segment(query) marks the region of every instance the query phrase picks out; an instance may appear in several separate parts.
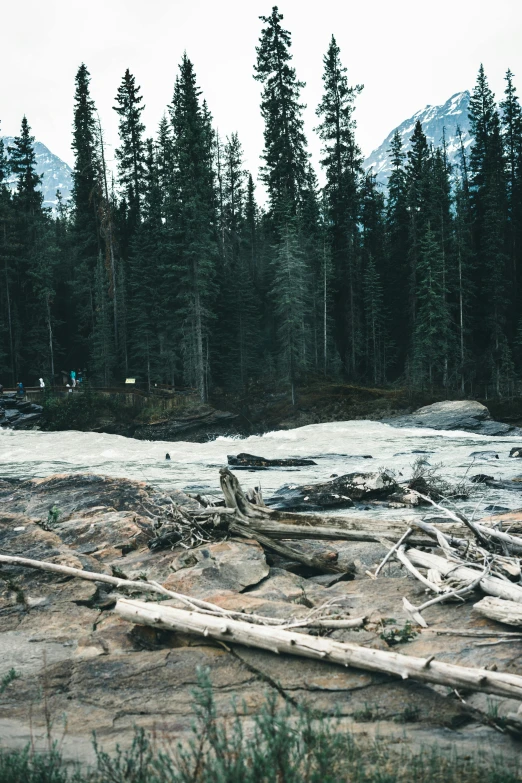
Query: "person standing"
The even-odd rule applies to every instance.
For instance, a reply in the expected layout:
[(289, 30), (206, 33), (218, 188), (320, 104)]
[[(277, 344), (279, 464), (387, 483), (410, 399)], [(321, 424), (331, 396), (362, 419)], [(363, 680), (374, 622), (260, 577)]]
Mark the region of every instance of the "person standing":
[(39, 380), (39, 385), (42, 390), (45, 388), (45, 383), (42, 377), (40, 377)]
[(75, 370), (71, 370), (70, 372), (71, 386), (74, 388), (76, 385), (76, 372)]
[(21, 398), (23, 398), (25, 393), (24, 386), (22, 382), (20, 380), (17, 384), (17, 396)]

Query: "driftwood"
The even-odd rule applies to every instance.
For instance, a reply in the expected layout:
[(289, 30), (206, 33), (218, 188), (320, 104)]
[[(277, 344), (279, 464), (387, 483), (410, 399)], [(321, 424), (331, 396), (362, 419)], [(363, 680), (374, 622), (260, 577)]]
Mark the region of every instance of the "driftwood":
[(61, 576), (79, 578), (93, 582), (105, 583), (119, 589), (128, 589), (138, 592), (152, 592), (169, 598), (176, 599), (188, 607), (206, 615), (218, 616), (226, 619), (231, 618), (241, 618), (246, 621), (263, 624), (287, 627), (311, 627), (335, 629), (342, 628), (361, 627), (364, 623), (365, 617), (345, 619), (331, 618), (319, 615), (332, 608), (333, 604), (317, 607), (308, 617), (290, 622), (286, 620), (259, 615), (224, 609), (218, 605), (180, 593), (169, 590), (156, 582), (143, 580), (135, 581), (53, 563), (15, 556), (0, 555), (0, 563), (16, 566), (25, 567), (57, 574)]
[[(236, 476), (224, 467), (220, 472), (220, 481), (227, 508), (234, 509), (233, 520), (248, 526), (273, 538), (304, 539), (324, 538), (320, 530), (325, 530), (324, 535), (325, 540), (347, 540), (380, 542), (382, 538), (395, 538), (400, 539), (404, 532), (404, 524), (399, 521), (386, 523), (378, 522), (374, 525), (360, 519), (351, 519), (344, 517), (316, 514), (273, 510), (250, 502), (240, 485)], [(434, 546), (433, 541), (429, 538), (411, 538), (409, 542), (416, 546)]]
[(391, 547), (381, 562), (376, 569), (374, 574), (370, 575), (374, 578), (377, 577), (380, 572), (384, 566), (404, 542), (409, 538), (413, 531), (412, 528), (408, 528), (401, 538)]
[(414, 621), (424, 628), (428, 627), (426, 622), (421, 613), (426, 609), (434, 605), (448, 600), (457, 598), (462, 600), (464, 596), (474, 591), (481, 581), (487, 571), (487, 567), (483, 573), (478, 575), (474, 581), (467, 585), (457, 590), (450, 590), (441, 594), (417, 607), (413, 605), (404, 596), (403, 601), (403, 607), (410, 615)]
[[(430, 569), (436, 569), (444, 576), (449, 576), (464, 583), (471, 583), (478, 575), (477, 570), (466, 565), (450, 561), (435, 554), (414, 549), (409, 549), (408, 554), (409, 559), (415, 566)], [(479, 587), (487, 594), (508, 600), (522, 603), (522, 587), (486, 573), (480, 580)]]
[(522, 626), (522, 605), (516, 602), (492, 597), (485, 597), (473, 606), (474, 611), (492, 620), (514, 626)]
[(333, 553), (334, 556), (329, 561), (325, 558), (317, 556), (309, 556), (282, 543), (276, 541), (271, 537), (265, 535), (255, 528), (231, 520), (229, 526), (229, 530), (244, 537), (255, 540), (265, 548), (285, 557), (300, 563), (310, 568), (328, 573), (343, 573), (347, 570), (337, 565), (337, 553)]
[(426, 587), (436, 593), (442, 593), (443, 589), (435, 583), (422, 575), (415, 567), (415, 566), (405, 554), (405, 545), (400, 545), (395, 553), (397, 558), (415, 578), (416, 578)]
[(255, 625), (235, 620), (230, 620), (146, 602), (126, 599), (119, 599), (114, 611), (120, 616), (135, 624), (148, 625), (216, 639), (228, 644), (235, 643), (267, 650), (276, 653), (285, 653), (372, 671), (448, 686), (452, 688), (472, 690), (522, 700), (522, 676), (460, 666), (437, 661), (431, 656), (425, 659), (312, 636), (272, 627)]

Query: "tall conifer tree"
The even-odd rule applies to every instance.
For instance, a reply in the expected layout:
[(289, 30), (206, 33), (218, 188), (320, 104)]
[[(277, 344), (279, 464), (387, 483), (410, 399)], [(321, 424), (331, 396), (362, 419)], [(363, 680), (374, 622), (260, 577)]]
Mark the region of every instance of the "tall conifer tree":
[(207, 400), (209, 383), (209, 327), (213, 316), (217, 251), (215, 228), (214, 188), (212, 164), (212, 131), (208, 109), (200, 100), (193, 64), (184, 54), (174, 89), (173, 101), (170, 108), (173, 128), (173, 156), (175, 171), (173, 186), (175, 198), (171, 200), (173, 235), (176, 257), (168, 269), (170, 289), (178, 304), (178, 338), (182, 343), (185, 382), (196, 386), (202, 402)]
[(507, 340), (507, 325), (506, 320), (508, 305), (506, 286), (508, 264), (507, 243), (507, 203), (505, 163), (500, 120), (493, 93), (490, 88), (482, 64), (470, 102), (469, 113), (471, 131), (474, 141), (471, 151), (470, 164), (470, 185), (474, 224), (474, 251), (478, 276), (479, 294), (482, 307), (476, 325), (479, 338), (479, 350), (485, 351), (486, 364), (489, 368), (489, 379), (493, 382), (497, 394), (501, 393), (503, 380), (509, 378), (511, 365)]
[(336, 340), (340, 356), (349, 375), (354, 376), (357, 370), (358, 353), (360, 349), (360, 315), (358, 303), (360, 252), (359, 222), (360, 204), (360, 185), (362, 174), (362, 154), (355, 140), (354, 102), (362, 87), (348, 85), (347, 70), (341, 63), (339, 48), (333, 35), (328, 50), (323, 60), (324, 65), (323, 78), (324, 91), (322, 100), (317, 109), (317, 113), (321, 120), (318, 130), (323, 144), (323, 156), (321, 163), (325, 169), (327, 180), (325, 188), (333, 267), (336, 282), (335, 305)]
[(271, 15), (260, 17), (264, 24), (258, 47), (254, 78), (263, 84), (261, 111), (265, 123), (264, 134), (265, 147), (263, 157), (265, 162), (261, 173), (268, 191), (272, 216), (278, 224), (285, 219), (287, 214), (296, 215), (306, 177), (307, 156), (302, 114), (304, 106), (300, 101), (300, 93), (305, 84), (299, 81), (291, 64), (291, 34), (280, 25), (284, 17), (279, 12), (278, 7), (274, 5)]

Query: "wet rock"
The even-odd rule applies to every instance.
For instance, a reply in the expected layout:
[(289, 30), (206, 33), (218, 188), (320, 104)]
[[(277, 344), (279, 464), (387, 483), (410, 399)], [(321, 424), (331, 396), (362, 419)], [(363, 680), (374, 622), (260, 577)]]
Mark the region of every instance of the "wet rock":
[(35, 423), (40, 419), (41, 413), (30, 413), (26, 415), (21, 415), (13, 424), (13, 429), (27, 429), (32, 428)]
[(470, 481), (473, 483), (478, 484), (482, 484), (480, 483), (486, 484), (491, 481), (494, 481), (494, 477), (490, 476), (486, 474), (483, 474), (479, 473), (481, 474), (476, 474), (470, 477)]
[(59, 512), (59, 521), (65, 521), (73, 515), (77, 517), (95, 515), (101, 512), (131, 510), (139, 512), (151, 504), (160, 505), (170, 505), (170, 497), (175, 502), (193, 509), (199, 507), (199, 503), (178, 490), (173, 490), (168, 496), (144, 483), (121, 478), (117, 479), (93, 474), (56, 474), (45, 478), (37, 478), (19, 482), (0, 482), (0, 509), (3, 503), (9, 503), (9, 510), (46, 520), (50, 509), (55, 507)]
[(492, 420), (488, 408), (476, 401), (465, 400), (461, 401), (449, 401), (439, 402), (419, 409), (413, 413), (392, 419), (385, 419), (386, 423), (398, 427), (425, 427), (438, 430), (462, 430), (491, 436), (504, 435), (522, 435), (522, 429), (508, 424)]
[(301, 485), (289, 484), (280, 488), (271, 499), (266, 500), (266, 504), (277, 509), (296, 510), (308, 510), (338, 507), (352, 507), (354, 502), (386, 497), (399, 489), (398, 485), (392, 477), (385, 473), (352, 473), (335, 478), (330, 481), (315, 484)]
[(127, 434), (137, 439), (148, 440), (203, 442), (217, 437), (238, 433), (239, 414), (235, 414), (225, 411), (221, 411), (205, 407), (201, 412), (155, 423), (134, 427)]
[(42, 406), (35, 404), (23, 399), (19, 399), (14, 395), (4, 395), (0, 396), (0, 426), (17, 429), (32, 428), (40, 418), (43, 410)]
[(308, 466), (316, 465), (317, 463), (310, 459), (293, 458), (283, 459), (270, 459), (245, 453), (241, 453), (236, 456), (228, 455), (227, 460), (229, 465), (235, 467), (285, 467)]
[(476, 451), (469, 454), (470, 458), (491, 460), (492, 459), (499, 459), (499, 456), (497, 452), (489, 450), (490, 451)]
[(515, 447), (510, 450), (510, 452), (509, 456), (513, 458), (522, 458), (522, 447)]

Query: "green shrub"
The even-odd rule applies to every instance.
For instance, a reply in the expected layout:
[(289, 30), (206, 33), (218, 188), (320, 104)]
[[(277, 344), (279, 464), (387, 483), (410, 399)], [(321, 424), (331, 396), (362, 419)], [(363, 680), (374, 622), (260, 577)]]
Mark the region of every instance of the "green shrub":
[(516, 772), (510, 772), (505, 762), (489, 758), (487, 762), (443, 754), (435, 747), (416, 755), (408, 751), (394, 751), (384, 741), (354, 738), (338, 719), (319, 716), (306, 707), (297, 709), (287, 704), (278, 707), (277, 696), (269, 696), (259, 713), (253, 717), (247, 732), (238, 708), (228, 723), (218, 719), (211, 686), (206, 674), (200, 674), (200, 687), (195, 695), (196, 719), (191, 742), (164, 750), (158, 750), (143, 730), (137, 728), (131, 747), (108, 754), (94, 741), (97, 761), (95, 769), (80, 771), (79, 767), (65, 765), (56, 749), (44, 755), (30, 753), (28, 749), (22, 752), (0, 752), (0, 783), (412, 783), (515, 783), (521, 779)]

